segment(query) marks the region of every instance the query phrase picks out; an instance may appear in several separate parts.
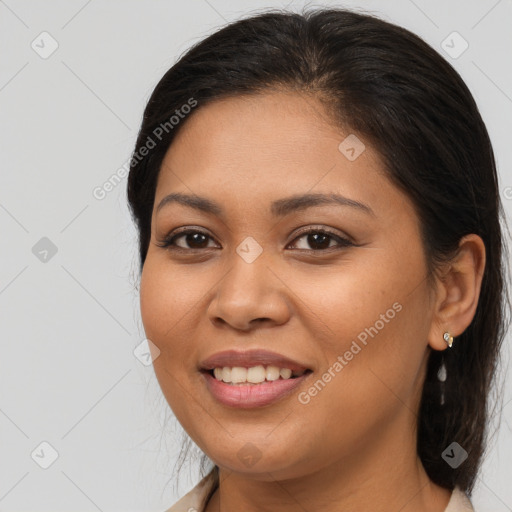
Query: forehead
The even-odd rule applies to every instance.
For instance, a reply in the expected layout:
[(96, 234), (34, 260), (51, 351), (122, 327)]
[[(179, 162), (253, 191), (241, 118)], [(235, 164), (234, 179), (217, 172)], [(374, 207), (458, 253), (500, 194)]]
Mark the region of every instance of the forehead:
[[(271, 92), (263, 94), (239, 96), (217, 100), (197, 108), (181, 128), (165, 155), (158, 180), (155, 205), (169, 192), (185, 192), (250, 205), (256, 202), (267, 202), (284, 196), (284, 190), (290, 195), (308, 192), (335, 192), (362, 202), (378, 204), (389, 200), (389, 193), (400, 194), (390, 183), (378, 154), (367, 141), (332, 123), (322, 103), (313, 96), (288, 92)], [(346, 140), (360, 144), (356, 150), (364, 149), (356, 159), (350, 160), (340, 149)]]
[(299, 153), (320, 136), (320, 131), (323, 137), (330, 135), (337, 138), (341, 136), (340, 129), (331, 122), (319, 100), (312, 96), (290, 92), (274, 92), (243, 95), (217, 100), (203, 106), (199, 105), (186, 122), (172, 144), (169, 152), (173, 154), (175, 145), (200, 146), (201, 152), (198, 157), (211, 154), (228, 159), (246, 158), (250, 156), (257, 158), (274, 157), (278, 156), (293, 160), (295, 154)]

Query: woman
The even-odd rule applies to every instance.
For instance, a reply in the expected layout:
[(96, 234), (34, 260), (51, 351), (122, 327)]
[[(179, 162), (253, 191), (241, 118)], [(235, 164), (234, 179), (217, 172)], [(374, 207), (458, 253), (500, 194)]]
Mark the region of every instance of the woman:
[(486, 128), (469, 90), (455, 70), (415, 34), (377, 18), (340, 9), (324, 9), (301, 14), (272, 11), (232, 23), (195, 45), (163, 76), (148, 102), (132, 159), (127, 196), (139, 232), (141, 314), (147, 338), (154, 344), (154, 367), (161, 389), (182, 427), (214, 464), (210, 473), (169, 511), (356, 510), (419, 512), (473, 510), (469, 500), (485, 445), (488, 396), (504, 332), (505, 293), (500, 201), (493, 153)]

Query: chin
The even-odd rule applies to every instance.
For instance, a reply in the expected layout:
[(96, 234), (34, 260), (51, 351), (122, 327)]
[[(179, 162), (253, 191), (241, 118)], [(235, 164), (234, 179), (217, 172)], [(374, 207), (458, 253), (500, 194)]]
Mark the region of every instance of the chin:
[[(254, 443), (250, 441), (242, 442), (235, 443), (241, 447), (231, 451), (215, 449), (206, 452), (212, 461), (223, 470), (249, 476), (253, 479), (260, 481), (269, 481), (296, 478), (308, 472), (305, 463), (307, 456), (302, 461), (299, 459), (300, 455), (289, 446), (280, 443), (280, 449), (276, 450), (276, 446), (271, 446), (261, 449)], [(290, 456), (291, 452), (295, 454), (295, 459), (291, 461)]]

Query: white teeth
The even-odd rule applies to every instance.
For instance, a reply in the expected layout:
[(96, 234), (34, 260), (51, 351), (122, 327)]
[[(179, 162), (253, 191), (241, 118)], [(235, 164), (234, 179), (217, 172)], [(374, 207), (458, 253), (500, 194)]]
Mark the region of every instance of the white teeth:
[(227, 367), (224, 367), (222, 370), (222, 380), (227, 383), (230, 382), (231, 382), (231, 368)]
[(285, 368), (281, 368), (280, 371), (280, 376), (284, 379), (288, 379), (291, 377), (292, 371), (291, 369)]
[[(236, 384), (243, 383), (259, 384), (265, 381), (274, 381), (280, 378), (286, 380), (291, 378), (293, 373), (291, 369), (287, 368), (280, 368), (276, 366), (267, 366), (259, 365), (250, 368), (240, 367), (232, 367), (214, 368), (213, 372), (215, 377), (218, 381), (222, 381), (226, 383)], [(293, 377), (302, 375), (305, 372), (297, 372)]]
[(261, 366), (252, 367), (247, 370), (247, 374), (246, 378), (247, 382), (254, 383), (256, 384), (264, 381), (266, 377), (266, 371), (264, 367), (260, 365)]
[(273, 366), (268, 366), (266, 370), (266, 380), (269, 381), (273, 381), (279, 379), (280, 375), (280, 372), (279, 367)]
[(239, 383), (246, 382), (247, 380), (247, 369), (243, 367), (234, 367), (232, 368), (231, 369), (231, 382), (234, 383)]

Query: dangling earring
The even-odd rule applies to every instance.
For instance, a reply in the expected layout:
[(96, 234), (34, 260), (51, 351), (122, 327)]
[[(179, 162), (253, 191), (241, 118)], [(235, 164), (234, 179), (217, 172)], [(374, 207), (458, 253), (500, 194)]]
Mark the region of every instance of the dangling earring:
[(445, 404), (445, 382), (447, 377), (447, 373), (446, 368), (444, 361), (443, 361), (438, 371), (437, 376), (438, 380), (440, 383), (440, 392), (441, 390), (440, 399), (440, 404), (443, 405)]
[(445, 332), (443, 335), (443, 338), (449, 347), (451, 348), (453, 343), (453, 337), (449, 332)]
[[(437, 377), (440, 382), (441, 395), (440, 398), (440, 404), (443, 405), (445, 404), (445, 382), (447, 377), (447, 373), (445, 364), (443, 360), (438, 372)], [(443, 339), (447, 344), (450, 349), (453, 343), (453, 336), (448, 332), (443, 333)]]

